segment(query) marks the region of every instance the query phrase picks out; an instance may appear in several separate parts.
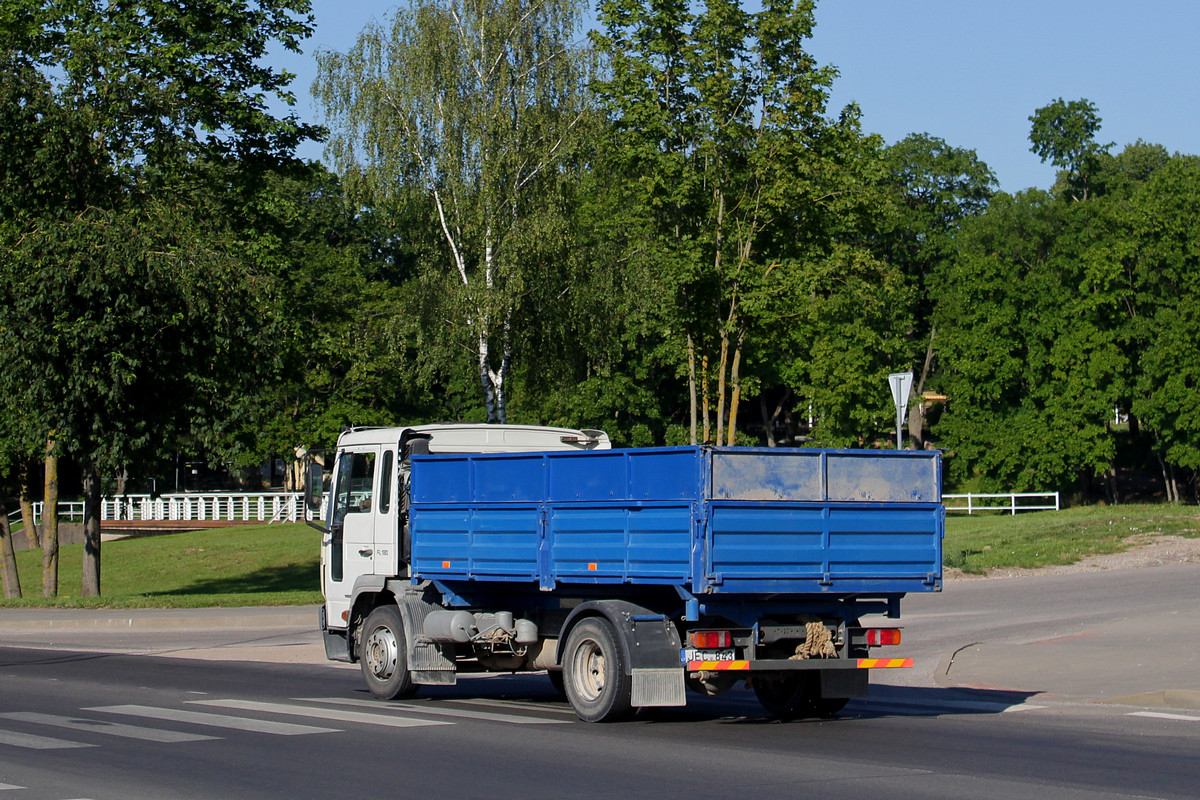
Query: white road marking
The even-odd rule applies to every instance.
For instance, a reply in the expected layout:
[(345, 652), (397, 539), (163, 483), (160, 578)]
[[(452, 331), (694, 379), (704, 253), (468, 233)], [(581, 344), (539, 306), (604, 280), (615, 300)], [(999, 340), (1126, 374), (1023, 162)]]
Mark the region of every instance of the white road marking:
[(234, 709), (300, 716), (343, 722), (351, 722), (401, 728), (453, 724), (448, 722), (400, 717), (324, 708), (313, 706), (299, 706), (277, 703), (229, 699), (217, 700), (187, 701), (193, 704)]
[(15, 790), (24, 789), (25, 787), (3, 783), (0, 783), (0, 791), (7, 790)]
[(100, 720), (67, 717), (33, 712), (0, 713), (1, 718), (123, 737), (163, 743), (210, 740), (217, 737), (175, 731), (134, 726)]
[(872, 700), (868, 698), (859, 698), (853, 703), (872, 709), (909, 711), (916, 710), (936, 713), (951, 712), (1009, 713), (1043, 709), (1045, 706), (1030, 704), (1016, 704), (992, 703), (976, 701), (944, 701), (936, 703), (925, 703), (913, 701), (887, 700)]
[(572, 709), (557, 706), (539, 705), (529, 702), (484, 699), (474, 698), (459, 698), (454, 701), (461, 704), (480, 705), (494, 707), (524, 709), (568, 715), (574, 717), (575, 713)]
[(30, 749), (66, 749), (92, 747), (96, 745), (9, 731), (0, 730), (0, 743)]
[(116, 705), (111, 706), (88, 708), (83, 710), (187, 723), (279, 735), (303, 735), (307, 734), (341, 732), (336, 729), (199, 712), (181, 709), (160, 708), (137, 705)]
[(1138, 711), (1140, 712), (1130, 712), (1126, 715), (1132, 716), (1147, 717), (1151, 718), (1194, 722), (1200, 723), (1200, 716), (1177, 714), (1162, 712)]
[(518, 724), (569, 724), (568, 720), (547, 719), (496, 713), (439, 707), (434, 705), (394, 703), (383, 704), (378, 701), (350, 698), (326, 697), (328, 698), (292, 698), (301, 702), (312, 702), (359, 707), (374, 708), (384, 712), (394, 709), (425, 714)]

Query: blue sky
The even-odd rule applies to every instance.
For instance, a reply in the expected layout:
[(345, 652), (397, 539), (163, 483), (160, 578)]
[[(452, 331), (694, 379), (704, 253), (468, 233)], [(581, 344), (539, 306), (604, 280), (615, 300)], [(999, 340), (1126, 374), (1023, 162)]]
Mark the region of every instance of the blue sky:
[[(1056, 98), (1092, 100), (1104, 122), (1099, 139), (1122, 146), (1140, 138), (1179, 152), (1200, 154), (1200, 2), (1193, 0), (978, 0), (821, 0), (816, 7), (817, 26), (808, 50), (821, 61), (840, 70), (830, 106), (831, 112), (852, 101), (862, 108), (864, 128), (894, 142), (913, 132), (927, 132), (957, 147), (972, 148), (996, 172), (1001, 188), (1012, 193), (1028, 187), (1050, 188), (1055, 173), (1028, 150), (1029, 115)], [(312, 52), (318, 49), (347, 50), (367, 21), (386, 18), (397, 3), (387, 0), (312, 0), (317, 30), (305, 47), (305, 56), (281, 55), (276, 64), (296, 73), (297, 112), (308, 121), (322, 121), (307, 90), (316, 74)], [(302, 152), (307, 158), (321, 158), (319, 145)]]

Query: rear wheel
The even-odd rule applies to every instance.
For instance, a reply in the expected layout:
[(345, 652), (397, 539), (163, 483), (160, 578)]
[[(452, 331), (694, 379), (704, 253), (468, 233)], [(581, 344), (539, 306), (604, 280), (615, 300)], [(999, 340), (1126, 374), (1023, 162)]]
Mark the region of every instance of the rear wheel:
[(771, 716), (784, 721), (795, 719), (806, 715), (815, 689), (813, 677), (802, 672), (790, 672), (770, 677), (755, 677), (753, 681), (753, 689), (758, 699), (764, 708)]
[(784, 674), (770, 679), (755, 678), (754, 690), (760, 702), (771, 715), (782, 720), (788, 720), (806, 717), (832, 718), (848, 704), (849, 698), (825, 698), (820, 695), (820, 675), (814, 671), (804, 671)]
[(398, 608), (392, 604), (375, 608), (368, 616), (361, 629), (359, 652), (359, 661), (366, 684), (374, 696), (384, 700), (391, 700), (413, 696), (416, 691), (406, 660), (406, 647), (401, 617)]
[(817, 697), (811, 699), (809, 703), (809, 710), (812, 716), (826, 719), (834, 717), (845, 707), (850, 698), (825, 698)]
[(572, 707), (580, 719), (591, 722), (613, 721), (628, 717), (632, 713), (631, 696), (631, 677), (626, 673), (623, 655), (611, 624), (603, 618), (588, 618), (577, 624), (568, 637), (564, 653), (562, 674), (565, 692)]

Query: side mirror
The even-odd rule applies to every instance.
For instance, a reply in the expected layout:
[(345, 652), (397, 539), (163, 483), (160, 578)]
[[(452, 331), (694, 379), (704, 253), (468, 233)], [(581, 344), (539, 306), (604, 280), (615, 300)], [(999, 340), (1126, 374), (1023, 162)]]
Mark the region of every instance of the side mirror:
[(307, 465), (307, 471), (305, 491), (305, 499), (308, 509), (318, 515), (321, 509), (323, 497), (323, 467), (314, 460), (310, 459)]

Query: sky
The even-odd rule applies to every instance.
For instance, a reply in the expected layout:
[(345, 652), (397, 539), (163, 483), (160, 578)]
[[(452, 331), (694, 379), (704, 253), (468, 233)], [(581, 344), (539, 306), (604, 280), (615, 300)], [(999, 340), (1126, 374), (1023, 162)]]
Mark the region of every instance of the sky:
[[(1200, 155), (1200, 2), (1193, 0), (900, 0), (818, 0), (814, 35), (807, 48), (820, 62), (839, 69), (829, 106), (831, 115), (851, 101), (860, 105), (864, 131), (879, 134), (890, 144), (918, 131), (940, 137), (953, 146), (972, 150), (995, 171), (1000, 188), (1010, 193), (1031, 187), (1047, 189), (1054, 183), (1054, 169), (1029, 151), (1029, 115), (1058, 98), (1092, 100), (1104, 124), (1097, 139), (1121, 147), (1139, 139), (1163, 145), (1169, 151)], [(308, 90), (315, 75), (315, 50), (347, 51), (368, 21), (388, 19), (395, 0), (311, 0), (317, 28), (303, 55), (280, 53), (272, 64), (295, 73), (296, 112), (306, 121), (323, 122)], [(321, 159), (322, 147), (314, 144), (301, 151), (304, 158)]]

